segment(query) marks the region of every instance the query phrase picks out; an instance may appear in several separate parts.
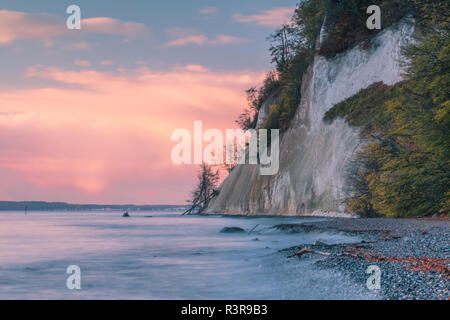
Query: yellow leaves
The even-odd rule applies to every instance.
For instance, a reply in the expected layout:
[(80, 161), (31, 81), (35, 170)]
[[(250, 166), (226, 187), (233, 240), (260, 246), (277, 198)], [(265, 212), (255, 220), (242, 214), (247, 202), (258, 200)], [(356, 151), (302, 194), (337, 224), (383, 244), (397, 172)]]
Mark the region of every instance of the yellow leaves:
[(397, 101), (393, 100), (388, 100), (385, 104), (386, 110), (391, 113), (395, 113), (398, 109), (402, 109), (402, 105)]
[(450, 45), (448, 45), (443, 48), (443, 49), (439, 54), (439, 60), (443, 61), (447, 61), (447, 63), (450, 59)]
[(394, 125), (397, 126), (402, 126), (405, 122), (405, 117), (406, 115), (404, 111), (405, 111), (405, 106), (400, 101), (396, 100), (388, 100), (385, 104), (385, 109), (387, 114), (391, 116), (394, 121)]
[(446, 100), (435, 113), (434, 120), (439, 123), (442, 124), (449, 123), (450, 113), (450, 100)]

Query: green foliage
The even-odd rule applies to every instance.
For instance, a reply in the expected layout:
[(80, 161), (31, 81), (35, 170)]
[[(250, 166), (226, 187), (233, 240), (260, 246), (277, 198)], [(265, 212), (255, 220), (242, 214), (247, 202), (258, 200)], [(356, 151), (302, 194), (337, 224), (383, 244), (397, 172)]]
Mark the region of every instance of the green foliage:
[(380, 111), (386, 101), (394, 95), (392, 87), (388, 86), (381, 82), (377, 82), (367, 88), (362, 90), (357, 94), (336, 105), (325, 113), (324, 120), (330, 122), (336, 118), (345, 118), (349, 124), (356, 126), (364, 126), (364, 131), (377, 131), (380, 129), (376, 126), (389, 124), (389, 118), (386, 118)]
[(369, 5), (377, 5), (381, 7), (382, 29), (387, 28), (406, 16), (412, 16), (415, 20), (417, 43), (404, 49), (406, 72), (404, 81), (392, 87), (378, 82), (329, 110), (325, 116), (325, 122), (340, 117), (345, 118), (350, 124), (361, 128), (361, 134), (367, 142), (349, 171), (353, 189), (347, 200), (348, 209), (370, 217), (381, 215), (392, 217), (427, 216), (438, 212), (448, 216), (450, 205), (449, 177), (450, 141), (450, 103), (449, 94), (450, 80), (449, 73), (450, 47), (448, 38), (450, 2), (435, 0), (304, 0), (298, 6), (290, 23), (283, 26), (270, 37), (271, 44), (270, 51), (276, 71), (269, 73), (262, 87), (257, 90), (253, 88), (249, 92), (249, 107), (239, 123), (242, 128), (255, 128), (257, 115), (264, 102), (273, 101), (263, 128), (286, 130), (294, 117), (301, 98), (302, 78), (316, 52), (317, 39), (323, 26), (326, 36), (317, 52), (329, 58), (358, 44), (363, 48), (369, 48), (373, 38), (380, 30), (369, 30), (366, 26), (367, 15), (366, 10)]
[(429, 16), (422, 21), (441, 21), (432, 28), (423, 28), (421, 41), (405, 48), (404, 52), (408, 62), (406, 80), (392, 87), (377, 83), (335, 106), (325, 114), (325, 121), (331, 121), (338, 117), (344, 118), (351, 124), (360, 127), (363, 136), (367, 142), (353, 167), (353, 173), (350, 177), (353, 185), (352, 193), (347, 200), (348, 207), (364, 216), (379, 214), (389, 217), (407, 217), (428, 216), (437, 213), (449, 216), (450, 198), (450, 128), (449, 113), (450, 99), (449, 95), (450, 69), (450, 42), (448, 38), (448, 25), (441, 16), (447, 12), (431, 11), (440, 16)]
[(305, 50), (294, 57), (287, 68), (280, 75), (278, 93), (274, 103), (270, 107), (270, 112), (263, 124), (263, 128), (270, 129), (280, 129), (282, 132), (288, 129), (293, 118), (300, 103), (301, 97), (302, 76), (308, 67), (312, 59), (312, 55), (311, 51)]
[(271, 63), (275, 63), (276, 68), (279, 73), (283, 73), (289, 66), (290, 63), (296, 54), (296, 50), (301, 44), (301, 36), (298, 32), (298, 29), (294, 27), (296, 26), (285, 24), (273, 34), (266, 38), (270, 41), (271, 45), (269, 49), (272, 59)]
[(257, 97), (258, 91), (254, 86), (246, 91), (247, 97), (247, 102), (248, 106), (235, 122), (242, 130), (248, 130), (256, 126), (258, 106), (258, 99)]
[[(371, 45), (370, 40), (378, 33), (382, 30), (394, 24), (406, 16), (411, 16), (415, 19), (418, 30), (425, 33), (437, 26), (443, 27), (444, 25), (448, 26), (450, 6), (450, 1), (428, 0), (330, 0), (325, 2), (326, 12), (325, 30), (327, 35), (318, 53), (329, 58), (358, 44), (363, 48), (367, 48)], [(368, 17), (366, 10), (370, 5), (376, 5), (380, 7), (381, 11), (381, 30), (369, 30), (366, 26), (366, 21)]]
[(369, 16), (366, 12), (367, 8), (372, 5), (378, 5), (381, 10), (381, 21), (382, 29), (386, 28), (395, 23), (408, 14), (413, 14), (412, 1), (402, 0), (337, 0), (328, 2), (327, 18), (325, 22), (325, 29), (327, 36), (323, 42), (319, 51), (319, 54), (329, 57), (333, 57), (338, 53), (342, 52), (358, 44), (363, 48), (370, 48), (370, 39), (382, 30), (369, 30), (366, 26), (366, 21)]
[(300, 30), (299, 32), (303, 38), (303, 48), (315, 50), (316, 41), (319, 37), (320, 33), (326, 13), (329, 9), (332, 1), (328, 0), (307, 0), (300, 3), (296, 9), (293, 18), (293, 24)]
[[(327, 1), (323, 0), (318, 0), (314, 1), (304, 1), (300, 3), (295, 11), (290, 24), (284, 25), (268, 38), (271, 42), (270, 52), (278, 74), (278, 84), (275, 90), (266, 95), (275, 95), (275, 102), (270, 106), (270, 110), (262, 128), (271, 129), (280, 129), (282, 132), (288, 129), (300, 103), (302, 80), (303, 75), (312, 61), (314, 55), (315, 43), (320, 33), (320, 29), (323, 21)], [(268, 92), (266, 85), (263, 91)]]
[[(435, 35), (442, 40), (443, 34), (448, 28), (450, 2), (433, 0), (305, 0), (300, 2), (294, 12), (290, 23), (284, 25), (269, 37), (272, 61), (275, 65), (275, 71), (269, 73), (262, 87), (255, 91), (254, 101), (256, 108), (251, 103), (236, 122), (241, 128), (246, 129), (254, 128), (259, 110), (264, 102), (272, 99), (276, 101), (271, 105), (269, 114), (264, 124), (264, 128), (287, 130), (295, 114), (301, 98), (301, 81), (303, 75), (316, 52), (316, 46), (322, 27), (325, 27), (325, 38), (317, 52), (322, 55), (329, 58), (358, 44), (363, 48), (370, 48), (371, 40), (381, 30), (369, 30), (366, 26), (367, 15), (366, 10), (371, 5), (378, 5), (381, 9), (382, 29), (389, 27), (408, 15), (412, 16), (415, 20), (418, 33), (427, 34), (441, 30), (441, 34)], [(445, 63), (449, 52), (441, 52), (439, 57), (422, 52), (422, 59), (434, 59), (441, 63)], [(446, 109), (438, 111), (436, 117), (444, 121), (448, 121), (448, 104)], [(439, 86), (444, 84), (438, 81), (434, 85)], [(417, 50), (415, 54), (421, 54)], [(410, 51), (411, 56), (415, 55)]]
[(279, 89), (280, 85), (280, 82), (274, 72), (269, 72), (266, 76), (264, 83), (262, 87), (258, 89), (254, 86), (246, 91), (247, 97), (247, 106), (243, 113), (239, 115), (238, 119), (234, 122), (243, 130), (255, 129), (257, 123), (258, 113), (264, 102), (268, 101)]

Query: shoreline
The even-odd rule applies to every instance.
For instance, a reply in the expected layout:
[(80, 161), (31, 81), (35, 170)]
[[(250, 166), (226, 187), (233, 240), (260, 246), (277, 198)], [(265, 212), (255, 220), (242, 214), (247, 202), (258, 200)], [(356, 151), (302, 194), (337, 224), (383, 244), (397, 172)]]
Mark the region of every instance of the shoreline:
[[(287, 248), (283, 250), (287, 258), (296, 259), (307, 259), (311, 256), (322, 258), (313, 264), (319, 269), (330, 269), (345, 273), (359, 283), (365, 285), (369, 276), (366, 272), (368, 266), (375, 265), (381, 269), (381, 289), (377, 290), (382, 299), (419, 300), (427, 299), (438, 300), (450, 300), (450, 271), (449, 267), (450, 239), (450, 219), (446, 218), (428, 219), (360, 219), (334, 218), (316, 222), (308, 222), (301, 224), (281, 224), (274, 227), (283, 232), (292, 233), (327, 232), (345, 234), (361, 237), (362, 242), (354, 244), (328, 244), (320, 242), (311, 245), (299, 243), (298, 247)], [(313, 252), (299, 253), (299, 249), (313, 250)], [(319, 253), (328, 254), (324, 256)]]
[(355, 219), (365, 219), (354, 214), (338, 212), (326, 211), (321, 211), (317, 210), (309, 214), (298, 215), (292, 214), (293, 215), (279, 214), (279, 215), (271, 213), (250, 214), (250, 213), (245, 214), (241, 213), (226, 213), (208, 212), (193, 214), (191, 215), (206, 216), (213, 216), (234, 217), (257, 218), (267, 217), (266, 218), (276, 217), (274, 218), (284, 218), (282, 217), (291, 218), (328, 218), (332, 219), (332, 218)]

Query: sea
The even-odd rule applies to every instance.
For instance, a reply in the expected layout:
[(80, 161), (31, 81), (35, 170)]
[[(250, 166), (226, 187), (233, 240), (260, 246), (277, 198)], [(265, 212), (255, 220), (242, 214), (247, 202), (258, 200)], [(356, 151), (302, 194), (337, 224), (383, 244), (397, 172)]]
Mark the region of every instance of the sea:
[[(129, 212), (130, 218), (122, 217), (122, 212), (114, 211), (67, 212), (5, 212), (0, 212), (0, 299), (124, 299), (278, 299), (377, 299), (377, 294), (368, 289), (365, 284), (335, 269), (325, 269), (317, 266), (317, 262), (325, 257), (313, 254), (305, 255), (301, 258), (288, 258), (290, 251), (285, 249), (321, 241), (329, 244), (340, 243), (355, 243), (361, 241), (358, 237), (334, 232), (287, 233), (274, 226), (282, 224), (301, 224), (328, 219), (323, 217), (243, 217), (219, 215), (209, 216), (182, 216), (180, 212)], [(230, 233), (220, 232), (226, 227), (238, 227), (245, 231)]]

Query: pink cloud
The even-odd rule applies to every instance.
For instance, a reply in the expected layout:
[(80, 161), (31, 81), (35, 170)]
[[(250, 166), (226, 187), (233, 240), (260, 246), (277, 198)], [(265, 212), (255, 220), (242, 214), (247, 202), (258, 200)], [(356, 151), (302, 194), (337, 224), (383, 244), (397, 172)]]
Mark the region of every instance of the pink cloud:
[(109, 59), (110, 60), (104, 60), (99, 63), (102, 65), (106, 65), (104, 66), (109, 65), (113, 64), (113, 61)]
[(75, 65), (83, 67), (89, 67), (91, 66), (90, 62), (89, 62), (85, 60), (75, 60), (74, 63)]
[(191, 35), (193, 36), (188, 36), (184, 38), (179, 38), (177, 39), (164, 44), (164, 48), (165, 47), (184, 46), (189, 44), (193, 44), (202, 45), (206, 43), (207, 43), (208, 39), (206, 36), (202, 35)]
[[(200, 65), (187, 65), (186, 67), (166, 72), (157, 72), (144, 68), (114, 72), (101, 72), (94, 70), (66, 70), (50, 67), (36, 66), (29, 69), (25, 75), (30, 78), (49, 79), (61, 83), (56, 87), (25, 89), (0, 89), (0, 151), (0, 193), (3, 199), (114, 203), (184, 203), (195, 180), (196, 166), (174, 166), (170, 159), (170, 152), (175, 143), (170, 140), (172, 131), (178, 128), (186, 128), (192, 131), (193, 120), (202, 120), (205, 128), (234, 128), (234, 121), (246, 104), (245, 89), (258, 84), (263, 78), (263, 72), (213, 72)], [(77, 88), (70, 86), (65, 88), (64, 84), (78, 84)]]
[(67, 49), (77, 49), (82, 50), (90, 48), (90, 44), (87, 42), (82, 41), (80, 42), (75, 42), (71, 43), (66, 46)]
[(39, 13), (41, 14), (32, 14), (20, 12), (4, 10), (0, 10), (0, 45), (9, 43), (17, 39), (34, 39), (38, 38), (45, 41), (55, 36), (62, 35), (67, 31), (64, 19), (58, 19), (57, 17), (47, 14)]
[(225, 35), (218, 35), (215, 39), (211, 40), (210, 41), (211, 44), (235, 44), (247, 42), (247, 40), (242, 38), (233, 36)]
[(260, 11), (260, 13), (252, 15), (243, 15), (239, 13), (234, 14), (233, 17), (234, 20), (241, 23), (249, 23), (258, 25), (263, 26), (275, 27), (280, 26), (285, 23), (289, 21), (290, 17), (293, 15), (294, 9), (290, 7), (279, 7), (281, 8), (276, 8), (269, 10), (264, 10)]
[(225, 35), (219, 35), (212, 39), (210, 39), (204, 35), (190, 35), (185, 37), (179, 38), (164, 44), (163, 47), (170, 47), (183, 46), (191, 44), (200, 45), (216, 45), (233, 44), (237, 44), (247, 42), (247, 40), (242, 38), (233, 36)]
[[(65, 16), (57, 16), (44, 13), (29, 13), (5, 10), (0, 10), (0, 45), (8, 44), (19, 39), (38, 40), (43, 42), (49, 47), (52, 43), (52, 38), (64, 35), (69, 36), (80, 33), (71, 31), (66, 28)], [(117, 19), (106, 17), (97, 17), (93, 18), (83, 19), (81, 23), (81, 33), (114, 34), (131, 37), (149, 33), (151, 31), (144, 24), (132, 22), (123, 22)], [(83, 42), (78, 42), (79, 48), (85, 48), (88, 46)]]
[(135, 36), (147, 33), (150, 31), (148, 27), (141, 23), (131, 22), (123, 22), (117, 19), (106, 17), (97, 17), (93, 18), (83, 19), (81, 23), (82, 27), (86, 32), (102, 34), (116, 34), (126, 36)]
[(189, 64), (188, 65), (181, 67), (175, 67), (174, 70), (176, 71), (180, 71), (197, 72), (209, 72), (209, 69), (201, 65)]

